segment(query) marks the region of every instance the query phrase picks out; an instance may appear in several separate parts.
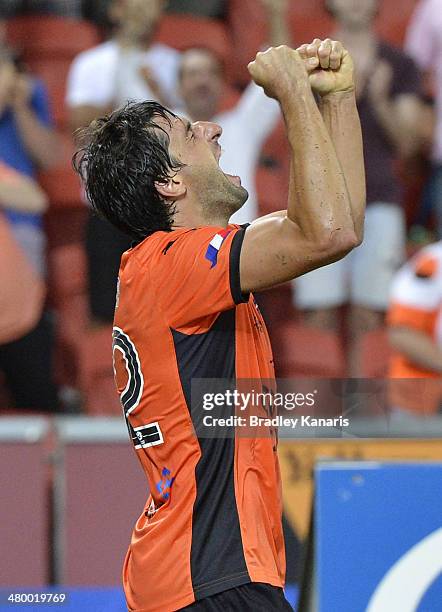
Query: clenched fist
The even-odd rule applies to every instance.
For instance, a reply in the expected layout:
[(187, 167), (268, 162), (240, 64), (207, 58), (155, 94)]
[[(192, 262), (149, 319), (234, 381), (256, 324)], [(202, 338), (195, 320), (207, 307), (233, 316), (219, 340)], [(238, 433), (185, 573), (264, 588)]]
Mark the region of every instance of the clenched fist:
[(303, 87), (309, 87), (308, 74), (305, 61), (297, 51), (287, 46), (283, 45), (278, 47), (271, 47), (267, 51), (258, 53), (255, 60), (248, 65), (248, 69), (254, 82), (263, 88), (267, 96), (280, 100), (286, 95), (293, 93)]
[(309, 80), (312, 90), (316, 93), (322, 96), (332, 93), (350, 91), (355, 90), (353, 60), (348, 52), (339, 41), (315, 39), (311, 44), (305, 44), (297, 49), (300, 56), (304, 61), (306, 69), (309, 74)]

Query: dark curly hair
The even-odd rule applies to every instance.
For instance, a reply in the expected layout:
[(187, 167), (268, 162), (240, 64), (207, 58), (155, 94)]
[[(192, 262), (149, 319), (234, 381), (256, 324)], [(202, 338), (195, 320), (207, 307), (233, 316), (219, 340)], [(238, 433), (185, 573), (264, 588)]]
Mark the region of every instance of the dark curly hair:
[(171, 120), (177, 116), (157, 102), (148, 101), (137, 103), (129, 103), (105, 117), (93, 121), (89, 127), (78, 133), (84, 145), (73, 157), (73, 166), (83, 180), (90, 203), (95, 211), (129, 236), (139, 242), (157, 230), (170, 231), (175, 213), (175, 203), (165, 200), (156, 190), (155, 181), (166, 181), (184, 166), (168, 152), (170, 141), (167, 131), (155, 122), (159, 118), (165, 120), (171, 127)]

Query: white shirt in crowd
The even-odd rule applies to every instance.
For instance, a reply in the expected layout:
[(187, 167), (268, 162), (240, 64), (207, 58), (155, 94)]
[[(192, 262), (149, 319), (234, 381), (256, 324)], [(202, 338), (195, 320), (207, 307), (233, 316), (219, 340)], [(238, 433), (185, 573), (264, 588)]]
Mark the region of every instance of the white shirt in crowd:
[[(220, 141), (223, 152), (220, 162), (221, 167), (226, 173), (240, 176), (243, 185), (249, 193), (249, 198), (242, 208), (232, 216), (230, 222), (238, 224), (248, 223), (258, 218), (258, 204), (255, 183), (255, 176), (259, 158), (263, 144), (274, 128), (281, 114), (279, 104), (273, 99), (267, 97), (261, 88), (254, 83), (250, 83), (247, 87), (236, 106), (232, 109), (218, 115), (214, 120), (222, 127), (223, 131)], [(286, 208), (286, 202), (281, 203), (275, 203), (275, 209), (281, 209)]]
[(176, 50), (162, 44), (154, 44), (146, 51), (135, 49), (123, 49), (116, 41), (112, 40), (80, 53), (74, 60), (68, 76), (66, 102), (70, 108), (83, 105), (99, 106), (110, 106), (117, 108), (129, 100), (138, 101), (156, 99), (140, 72), (141, 67), (148, 67), (173, 106), (179, 103), (176, 86), (180, 55)]
[(442, 163), (442, 0), (421, 0), (413, 15), (408, 29), (405, 47), (406, 51), (416, 62), (423, 71), (435, 71), (436, 83), (436, 98), (437, 120), (433, 157), (437, 163)]

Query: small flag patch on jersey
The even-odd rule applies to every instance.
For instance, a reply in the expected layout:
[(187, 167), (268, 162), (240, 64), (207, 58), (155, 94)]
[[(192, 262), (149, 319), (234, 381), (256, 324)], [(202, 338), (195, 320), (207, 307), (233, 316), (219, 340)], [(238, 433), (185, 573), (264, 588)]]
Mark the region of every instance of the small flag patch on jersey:
[(205, 256), (205, 258), (211, 262), (211, 268), (213, 268), (217, 263), (218, 254), (221, 247), (224, 241), (230, 233), (231, 231), (230, 229), (226, 229), (216, 234), (209, 244)]

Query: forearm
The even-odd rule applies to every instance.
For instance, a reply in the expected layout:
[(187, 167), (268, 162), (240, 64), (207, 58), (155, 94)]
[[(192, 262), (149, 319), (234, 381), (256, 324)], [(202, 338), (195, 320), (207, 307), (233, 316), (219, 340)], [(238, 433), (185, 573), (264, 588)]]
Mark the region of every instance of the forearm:
[(365, 171), (361, 127), (354, 91), (329, 94), (320, 99), (320, 111), (326, 127), (334, 146), (338, 160), (344, 176), (349, 196), (352, 217), (356, 234), (359, 240), (363, 238), (366, 195)]
[(442, 374), (442, 352), (431, 337), (424, 333), (407, 328), (396, 327), (391, 329), (390, 334), (390, 339), (392, 346), (414, 364), (428, 370)]
[(26, 105), (21, 105), (14, 109), (15, 116), (19, 131), (25, 147), (38, 166), (43, 169), (47, 169), (55, 164), (59, 156), (59, 147), (56, 135), (52, 129), (47, 127), (40, 122), (33, 111)]
[(346, 238), (355, 231), (348, 190), (343, 172), (339, 163), (333, 143), (319, 111), (310, 89), (306, 88), (292, 96), (290, 100), (281, 104), (287, 127), (287, 134), (292, 154), (287, 216), (299, 226), (306, 238), (317, 243), (326, 243), (341, 237)]

